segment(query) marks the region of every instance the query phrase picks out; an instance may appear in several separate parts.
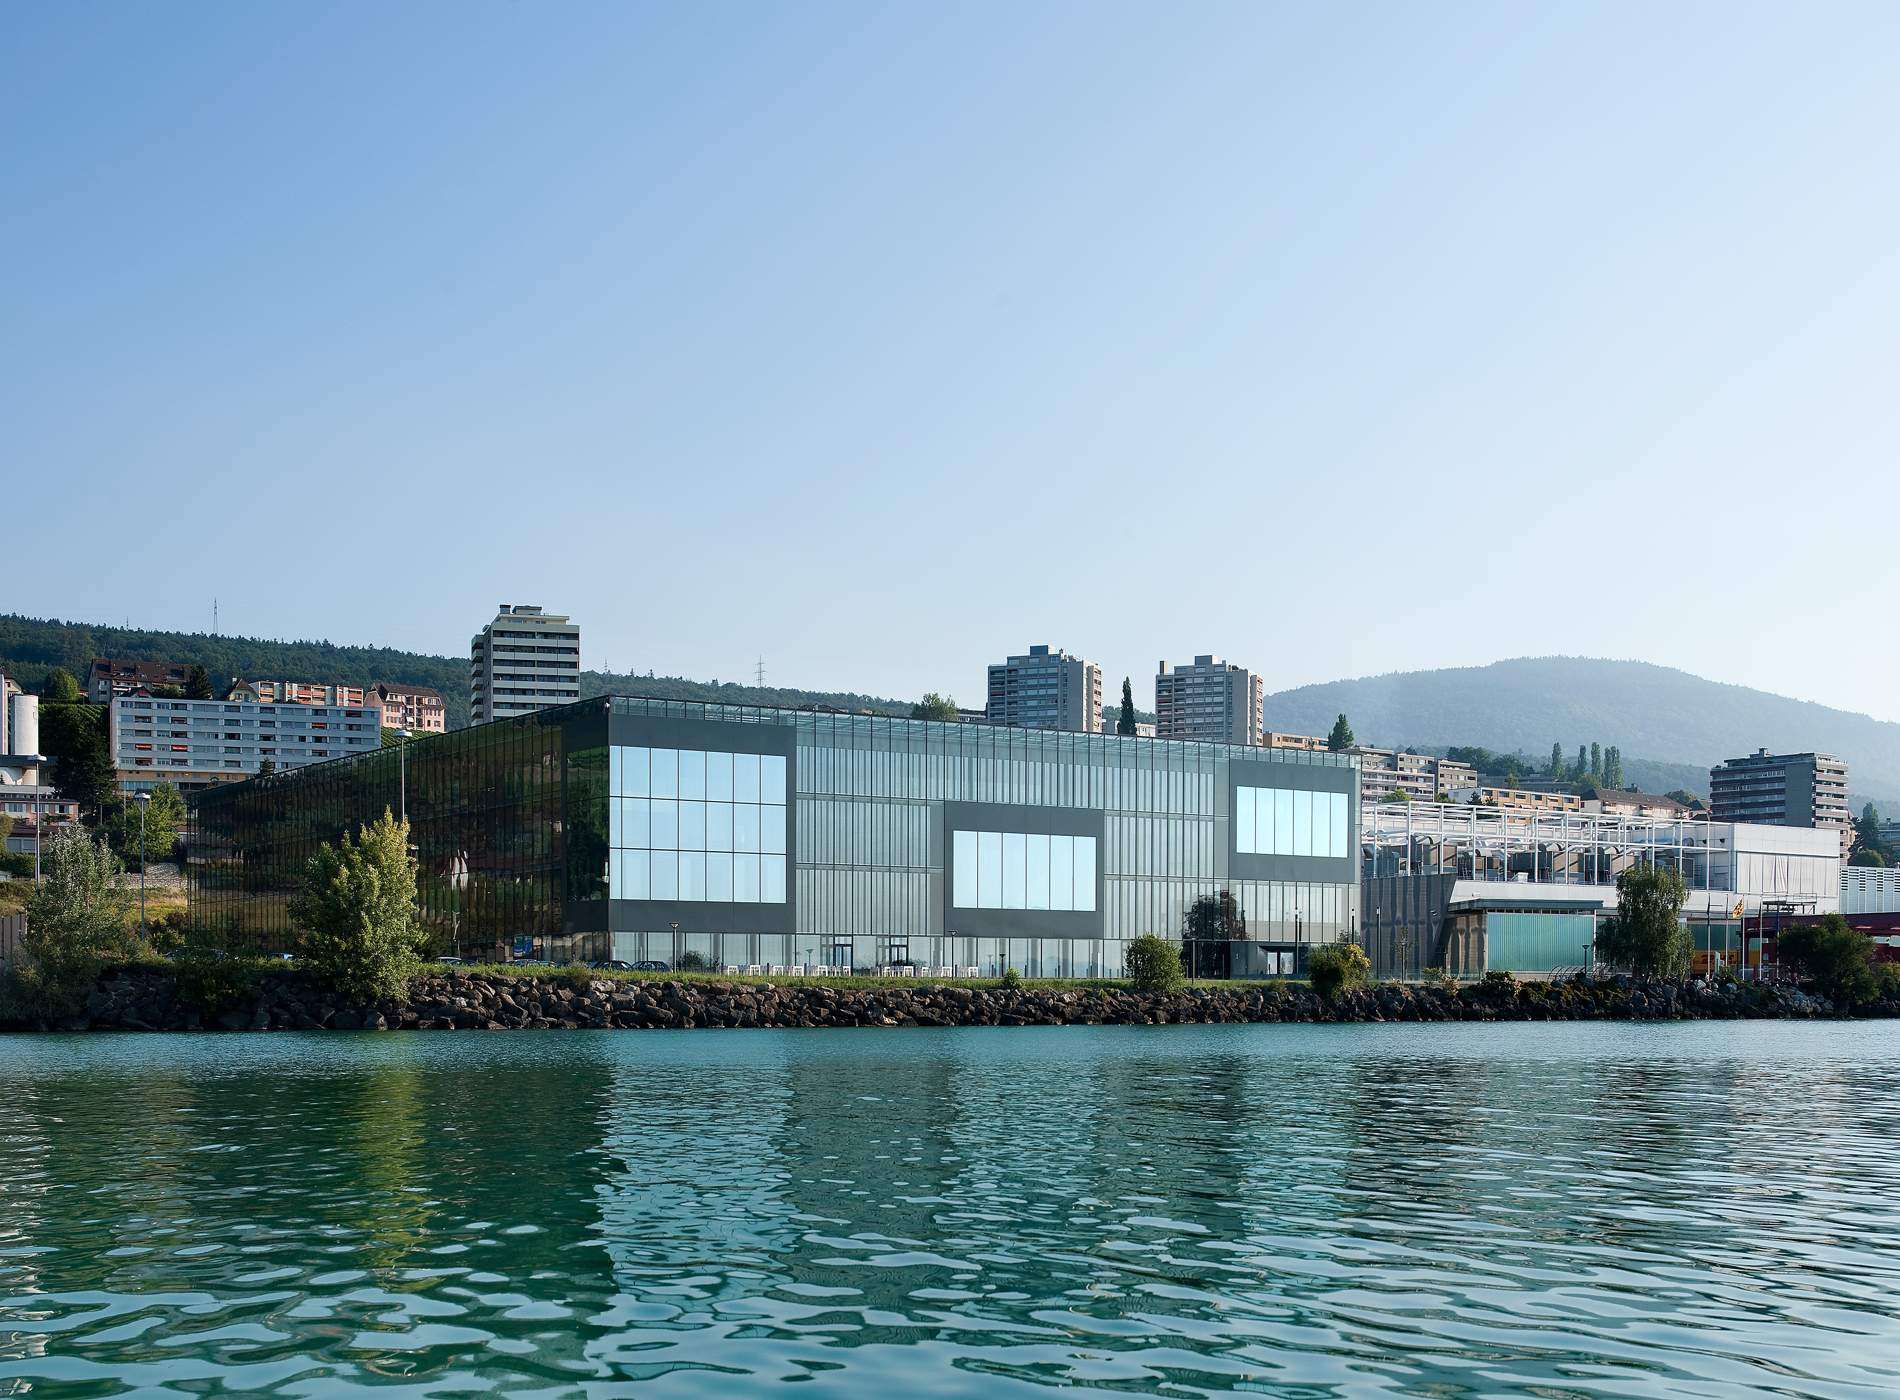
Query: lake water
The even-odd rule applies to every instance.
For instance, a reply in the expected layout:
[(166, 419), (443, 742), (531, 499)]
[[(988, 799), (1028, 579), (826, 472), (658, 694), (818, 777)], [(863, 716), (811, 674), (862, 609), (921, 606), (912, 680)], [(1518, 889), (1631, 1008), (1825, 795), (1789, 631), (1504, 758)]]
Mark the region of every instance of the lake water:
[(1726, 1023), (1678, 1025), (1304, 1026), (882, 1031), (0, 1038), (0, 1395), (257, 1394), (752, 1396), (795, 1384), (813, 1396), (1025, 1396), (1068, 1387), (1186, 1396), (1248, 1391), (1281, 1396), (1895, 1396), (1900, 1383), (1900, 1027)]

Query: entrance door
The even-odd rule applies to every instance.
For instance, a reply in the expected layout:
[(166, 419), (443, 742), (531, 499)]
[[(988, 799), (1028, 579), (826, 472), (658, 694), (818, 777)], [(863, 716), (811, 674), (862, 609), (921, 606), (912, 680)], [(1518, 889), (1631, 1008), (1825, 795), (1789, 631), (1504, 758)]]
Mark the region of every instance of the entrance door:
[(849, 971), (852, 966), (852, 953), (853, 945), (849, 942), (835, 942), (830, 945), (827, 955), (827, 962), (829, 966)]

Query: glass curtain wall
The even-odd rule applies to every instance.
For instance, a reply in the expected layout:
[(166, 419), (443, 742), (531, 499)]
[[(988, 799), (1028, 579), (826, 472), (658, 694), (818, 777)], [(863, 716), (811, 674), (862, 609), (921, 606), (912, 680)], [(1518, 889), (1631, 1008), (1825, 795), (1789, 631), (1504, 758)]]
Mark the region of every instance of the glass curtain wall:
[(605, 755), (600, 753), (596, 818), (585, 800), (592, 780), (585, 766), (574, 772), (576, 821), (564, 821), (564, 737), (558, 711), (410, 741), (403, 753), (394, 748), (209, 790), (192, 797), (194, 828), (187, 869), (193, 937), (215, 947), (263, 956), (297, 950), (290, 905), (312, 854), (385, 813), (407, 814), (419, 867), (419, 901), (434, 953), (493, 961), (532, 951), (560, 958), (586, 949), (564, 930), (563, 904), (605, 893)]
[[(1238, 880), (1227, 875), (1236, 832), (1227, 803), (1229, 760), (1261, 760), (1263, 751), (1222, 745), (732, 706), (615, 698), (617, 716), (790, 726), (798, 732), (794, 765), (796, 934), (789, 937), (749, 933), (683, 934), (667, 929), (615, 929), (615, 957), (668, 960), (690, 951), (722, 967), (827, 964), (870, 968), (895, 962), (999, 971), (1010, 964), (1031, 975), (1120, 975), (1122, 947), (1143, 932), (1178, 938), (1185, 912), (1197, 897), (1231, 889), (1255, 941), (1303, 947), (1352, 935), (1357, 930), (1357, 871), (1339, 882)], [(944, 802), (1099, 810), (1105, 815), (1099, 851), (1104, 901), (1100, 938), (974, 938), (957, 933), (954, 892), (945, 890)], [(1339, 794), (1303, 793), (1309, 830), (1301, 847), (1293, 792), (1287, 792), (1289, 850), (1353, 859), (1358, 844), (1336, 830), (1350, 831), (1351, 805)], [(1274, 750), (1272, 761), (1289, 765), (1350, 766), (1336, 755)], [(975, 907), (1016, 907), (1003, 880), (1002, 832), (997, 832), (998, 904)], [(1031, 908), (1031, 874), (1024, 839), (1022, 908)], [(1062, 868), (1051, 843), (1049, 878)]]

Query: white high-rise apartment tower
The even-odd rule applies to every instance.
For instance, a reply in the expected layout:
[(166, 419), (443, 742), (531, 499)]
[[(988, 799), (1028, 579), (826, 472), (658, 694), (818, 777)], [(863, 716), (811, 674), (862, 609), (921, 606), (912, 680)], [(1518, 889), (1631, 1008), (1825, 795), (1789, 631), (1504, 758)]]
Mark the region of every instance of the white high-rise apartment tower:
[(1191, 664), (1171, 667), (1165, 660), (1159, 663), (1156, 679), (1156, 735), (1162, 738), (1209, 740), (1232, 744), (1259, 744), (1262, 740), (1264, 688), (1263, 677), (1209, 654), (1197, 655)]
[(471, 640), (470, 722), (474, 725), (578, 701), (580, 672), (580, 629), (567, 616), (547, 613), (540, 606), (502, 603), (495, 619)]

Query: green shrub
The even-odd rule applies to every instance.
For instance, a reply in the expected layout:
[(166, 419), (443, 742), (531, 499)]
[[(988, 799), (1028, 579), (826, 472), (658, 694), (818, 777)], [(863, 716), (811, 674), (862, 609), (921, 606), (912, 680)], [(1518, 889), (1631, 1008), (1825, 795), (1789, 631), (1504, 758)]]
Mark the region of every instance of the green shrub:
[(409, 851), (409, 823), (396, 821), (387, 810), (378, 821), (361, 827), (355, 842), (345, 833), (338, 848), (325, 842), (307, 863), (302, 890), (292, 902), (291, 913), (303, 931), (300, 953), (324, 985), (351, 999), (405, 1001), (426, 937), (417, 920), (416, 861)]
[(76, 1015), (82, 1008), (107, 960), (133, 954), (136, 937), (126, 924), (130, 897), (117, 886), (122, 867), (106, 846), (79, 827), (56, 830), (43, 851), (43, 879), (26, 904), (27, 930), (21, 941), (21, 954), (6, 978), (6, 1014), (10, 1020), (46, 1023)]
[(707, 955), (694, 951), (688, 951), (681, 954), (676, 963), (676, 970), (684, 972), (689, 971), (711, 971), (715, 965)]
[(1364, 950), (1352, 942), (1316, 947), (1309, 957), (1308, 967), (1309, 979), (1315, 991), (1329, 1001), (1348, 991), (1365, 985), (1370, 977), (1371, 963)]
[(212, 1018), (252, 999), (260, 979), (271, 966), (258, 960), (216, 957), (200, 950), (185, 950), (172, 963), (172, 981), (174, 994), (180, 1003), (197, 1011), (206, 1018)]
[(1143, 935), (1129, 942), (1125, 955), (1125, 967), (1127, 975), (1135, 990), (1140, 992), (1166, 994), (1178, 991), (1185, 983), (1179, 950), (1172, 942), (1154, 935)]
[(1457, 980), (1445, 967), (1433, 966), (1425, 969), (1423, 973), (1423, 981), (1430, 985), (1445, 991), (1454, 991), (1458, 985)]
[(1809, 981), (1818, 990), (1844, 1009), (1874, 996), (1878, 986), (1872, 964), (1872, 940), (1849, 927), (1842, 915), (1829, 913), (1819, 925), (1804, 925), (1785, 930), (1778, 938), (1778, 958)]
[(1494, 969), (1486, 972), (1480, 980), (1479, 987), (1483, 992), (1510, 996), (1515, 996), (1518, 984), (1514, 974), (1507, 970)]
[(34, 858), (30, 852), (20, 852), (0, 851), (0, 871), (19, 879), (31, 879), (34, 873)]
[(1022, 979), (1015, 966), (1007, 966), (999, 980), (1001, 986), (1006, 989), (1018, 989), (1022, 984)]

